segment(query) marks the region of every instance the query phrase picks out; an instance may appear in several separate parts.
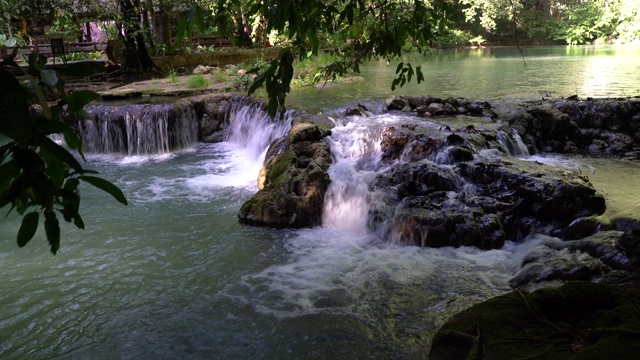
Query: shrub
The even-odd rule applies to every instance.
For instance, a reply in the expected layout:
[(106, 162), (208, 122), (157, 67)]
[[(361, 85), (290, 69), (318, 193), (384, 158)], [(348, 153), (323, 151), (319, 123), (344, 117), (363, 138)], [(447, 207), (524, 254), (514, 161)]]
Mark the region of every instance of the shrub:
[(201, 75), (195, 75), (188, 80), (187, 85), (188, 87), (193, 88), (203, 88), (209, 85), (209, 82)]

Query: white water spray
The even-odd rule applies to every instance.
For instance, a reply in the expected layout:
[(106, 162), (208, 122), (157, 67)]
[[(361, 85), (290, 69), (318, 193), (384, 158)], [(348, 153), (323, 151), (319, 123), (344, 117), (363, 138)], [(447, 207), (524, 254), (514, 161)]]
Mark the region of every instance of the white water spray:
[(380, 116), (379, 117), (365, 118), (355, 117), (353, 121), (343, 126), (337, 126), (332, 130), (332, 134), (328, 140), (330, 144), (334, 163), (329, 169), (331, 183), (325, 195), (325, 205), (323, 213), (323, 227), (340, 229), (361, 235), (368, 233), (367, 227), (371, 198), (370, 185), (375, 178), (381, 158), (380, 142), (382, 129), (386, 123), (391, 121), (390, 117)]
[(206, 170), (206, 174), (192, 177), (188, 181), (189, 186), (195, 190), (200, 192), (209, 188), (230, 187), (242, 187), (255, 188), (257, 184), (256, 180), (259, 172), (263, 165), (265, 155), (269, 145), (276, 139), (285, 135), (290, 128), (292, 119), (290, 111), (286, 113), (283, 119), (273, 120), (264, 109), (261, 103), (257, 103), (249, 98), (233, 99), (227, 112), (226, 127), (224, 131), (224, 142), (216, 144), (208, 145), (217, 155), (204, 161), (200, 166)]
[(518, 132), (513, 128), (511, 136), (502, 131), (498, 131), (498, 140), (501, 146), (507, 154), (513, 157), (522, 158), (526, 158), (530, 157), (529, 151)]
[(189, 106), (161, 105), (142, 104), (138, 105), (116, 106), (99, 105), (88, 107), (87, 111), (95, 118), (80, 122), (79, 127), (83, 141), (83, 148), (85, 152), (99, 154), (124, 154), (128, 156), (145, 156), (163, 154), (167, 154), (173, 151), (187, 148), (193, 145), (197, 140), (197, 133), (198, 123), (194, 109)]
[(253, 157), (257, 160), (274, 140), (284, 135), (289, 129), (291, 125), (291, 112), (286, 112), (283, 119), (272, 119), (260, 103), (256, 103), (252, 100), (248, 98), (243, 98), (232, 103), (229, 109), (227, 123), (229, 124), (225, 131), (225, 141), (232, 143), (245, 150)]

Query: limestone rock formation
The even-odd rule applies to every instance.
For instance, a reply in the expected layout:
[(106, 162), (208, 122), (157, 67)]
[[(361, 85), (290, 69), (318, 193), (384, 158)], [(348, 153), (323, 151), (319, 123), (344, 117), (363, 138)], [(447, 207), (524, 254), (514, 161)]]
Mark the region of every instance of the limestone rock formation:
[(244, 224), (281, 228), (285, 227), (300, 228), (320, 225), (322, 220), (322, 212), (324, 205), (324, 195), (330, 181), (327, 170), (331, 162), (330, 149), (324, 138), (329, 135), (332, 124), (328, 119), (320, 116), (306, 116), (294, 119), (291, 129), (286, 136), (275, 141), (270, 148), (258, 181), (260, 190), (242, 205), (238, 215), (239, 221)]

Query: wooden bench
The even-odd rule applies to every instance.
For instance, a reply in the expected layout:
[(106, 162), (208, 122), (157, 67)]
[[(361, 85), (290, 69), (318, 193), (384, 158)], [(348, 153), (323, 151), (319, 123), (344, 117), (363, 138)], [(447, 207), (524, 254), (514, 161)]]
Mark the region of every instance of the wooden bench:
[[(64, 42), (65, 55), (78, 52), (87, 52), (102, 51), (106, 49), (106, 43), (98, 42)], [(48, 41), (44, 43), (38, 43), (34, 45), (27, 45), (19, 47), (18, 54), (27, 57), (37, 48), (39, 53), (40, 54), (48, 58), (54, 57), (54, 52), (52, 51), (51, 42)], [(15, 47), (5, 47), (8, 55), (12, 53)], [(16, 58), (16, 62), (21, 59)]]

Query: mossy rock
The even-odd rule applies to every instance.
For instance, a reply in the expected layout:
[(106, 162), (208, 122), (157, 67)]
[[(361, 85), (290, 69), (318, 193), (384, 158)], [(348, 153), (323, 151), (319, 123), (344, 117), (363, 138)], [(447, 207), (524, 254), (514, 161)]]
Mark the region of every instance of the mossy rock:
[(433, 360), (480, 359), (505, 360), (524, 359), (636, 359), (640, 353), (640, 288), (629, 288), (575, 281), (554, 289), (544, 289), (528, 294), (517, 291), (495, 298), (474, 306), (452, 317), (435, 335), (429, 358)]

